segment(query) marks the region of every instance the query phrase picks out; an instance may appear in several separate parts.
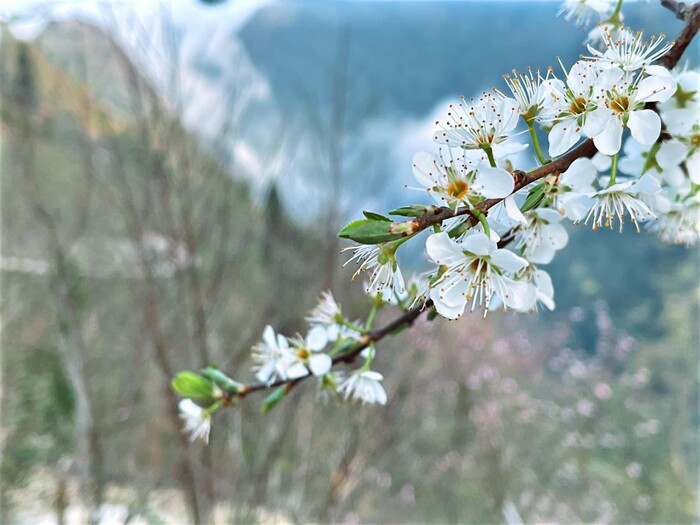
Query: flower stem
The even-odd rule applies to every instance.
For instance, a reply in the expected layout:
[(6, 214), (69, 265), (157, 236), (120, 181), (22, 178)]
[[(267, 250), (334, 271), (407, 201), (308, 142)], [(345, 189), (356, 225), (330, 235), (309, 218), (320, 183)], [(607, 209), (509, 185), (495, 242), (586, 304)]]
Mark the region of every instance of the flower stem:
[(612, 160), (611, 173), (609, 182), (607, 186), (607, 188), (608, 188), (614, 185), (616, 181), (616, 176), (618, 159), (618, 155), (617, 153), (613, 156)]
[(622, 6), (624, 0), (618, 0), (617, 4), (613, 13), (610, 18), (611, 22), (612, 21), (620, 22), (620, 14)]
[(474, 208), (474, 209), (471, 210), (472, 215), (477, 218), (482, 225), (484, 229), (486, 236), (490, 238), (490, 229), (488, 221), (483, 213), (478, 210)]
[(345, 319), (344, 319), (337, 323), (357, 332), (363, 334), (366, 332), (366, 329), (361, 326), (355, 324)]
[(373, 304), (370, 312), (368, 316), (367, 320), (365, 324), (365, 330), (369, 330), (372, 326), (378, 310), (377, 304)]
[(367, 356), (363, 365), (361, 369), (362, 371), (366, 371), (370, 369), (371, 364), (374, 358), (375, 352), (375, 347), (372, 343), (368, 348)]
[(483, 149), (486, 153), (491, 167), (497, 167), (497, 165), (493, 153), (491, 145), (488, 143), (485, 143), (481, 144), (481, 149)]
[(544, 155), (541, 149), (537, 136), (533, 120), (529, 120), (527, 123), (530, 134), (535, 152), (540, 164), (546, 164), (548, 161)]

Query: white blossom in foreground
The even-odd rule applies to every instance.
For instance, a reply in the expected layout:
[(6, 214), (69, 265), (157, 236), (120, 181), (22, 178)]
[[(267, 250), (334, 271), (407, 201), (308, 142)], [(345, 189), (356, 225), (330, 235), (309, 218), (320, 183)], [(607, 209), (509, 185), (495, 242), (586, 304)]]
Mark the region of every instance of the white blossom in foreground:
[(447, 233), (443, 232), (431, 235), (426, 242), (426, 247), (429, 258), (441, 267), (444, 273), (431, 285), (430, 296), (439, 314), (449, 319), (456, 319), (462, 315), (468, 302), (472, 302), (471, 311), (478, 305), (484, 307), (484, 318), (487, 314), (492, 298), (496, 294), (507, 308), (524, 309), (531, 303), (533, 291), (527, 283), (514, 280), (505, 274), (513, 274), (529, 265), (526, 260), (505, 249), (499, 249), (496, 242), (481, 232), (476, 231), (467, 235), (459, 242), (452, 240)]
[(661, 120), (658, 114), (650, 109), (645, 109), (645, 104), (653, 102), (662, 102), (668, 100), (676, 90), (676, 82), (667, 70), (660, 66), (652, 66), (646, 69), (651, 74), (641, 80), (626, 81), (620, 69), (610, 70), (610, 79), (613, 83), (612, 87), (606, 90), (605, 106), (608, 110), (608, 115), (602, 128), (592, 136), (597, 149), (604, 154), (609, 155), (617, 154), (621, 148), (623, 128), (628, 127), (633, 138), (642, 145), (651, 145), (658, 139), (661, 129)]
[(278, 378), (283, 379), (287, 379), (287, 370), (293, 358), (287, 339), (282, 334), (275, 334), (274, 329), (269, 325), (264, 329), (263, 336), (263, 340), (254, 347), (253, 352), (253, 359), (255, 363), (253, 370), (256, 371), (256, 377), (260, 382), (267, 383), (272, 383)]
[(194, 441), (200, 438), (203, 442), (208, 443), (211, 426), (211, 415), (204, 409), (200, 407), (190, 399), (183, 399), (178, 403), (179, 415), (184, 423), (184, 432), (190, 435), (190, 441)]
[(558, 15), (564, 15), (564, 20), (569, 21), (574, 20), (577, 25), (581, 27), (588, 26), (592, 19), (601, 20), (612, 13), (615, 5), (615, 0), (564, 0), (561, 5)]
[(472, 100), (469, 104), (463, 96), (462, 102), (455, 106), (451, 104), (447, 120), (435, 122), (442, 129), (434, 135), (434, 139), (439, 143), (455, 148), (459, 147), (469, 150), (483, 150), (492, 153), (495, 160), (500, 160), (527, 147), (527, 144), (516, 143), (509, 140), (517, 125), (519, 117), (518, 104), (514, 99), (484, 93), (477, 101)]
[[(550, 114), (555, 108), (557, 98), (556, 93), (564, 90), (564, 83), (555, 77), (551, 68), (547, 70), (546, 76), (542, 77), (538, 68), (535, 76), (529, 67), (527, 73), (517, 73), (514, 69), (512, 77), (508, 75), (503, 77), (506, 83), (518, 105), (519, 113), (526, 121), (535, 120), (551, 120)], [(495, 90), (501, 97), (506, 98), (504, 94), (499, 91)]]
[(382, 294), (385, 290), (392, 295), (394, 293), (400, 296), (405, 293), (405, 284), (404, 279), (395, 257), (394, 253), (389, 251), (383, 247), (371, 245), (359, 245), (343, 249), (343, 252), (350, 250), (354, 252), (352, 256), (343, 266), (345, 266), (354, 260), (360, 265), (353, 276), (353, 280), (361, 271), (366, 271), (370, 273), (369, 282), (366, 292), (372, 296), (377, 296)]
[(323, 351), (328, 342), (327, 329), (321, 326), (316, 326), (311, 329), (305, 338), (299, 337), (292, 338), (291, 358), (286, 371), (287, 378), (292, 379), (296, 379), (308, 375), (309, 370), (314, 375), (318, 377), (322, 376), (330, 371), (332, 364), (332, 360), (330, 356)]
[(441, 205), (446, 205), (454, 208), (461, 205), (471, 206), (485, 198), (503, 198), (509, 195), (513, 191), (514, 183), (512, 175), (502, 168), (495, 168), (481, 164), (478, 169), (470, 163), (469, 159), (463, 156), (456, 161), (452, 157), (446, 162), (442, 154), (434, 155), (424, 152), (419, 152), (414, 155), (413, 162), (413, 172), (416, 179), (431, 195)]
[(658, 191), (660, 187), (658, 181), (652, 176), (648, 174), (637, 180), (620, 182), (602, 190), (593, 195), (593, 204), (585, 219), (586, 225), (592, 218), (592, 229), (595, 230), (603, 226), (611, 228), (616, 218), (620, 224), (619, 229), (620, 233), (623, 227), (624, 219), (627, 215), (639, 233), (639, 222), (645, 222), (656, 217), (641, 197), (647, 198)]
[(643, 41), (642, 32), (634, 33), (626, 28), (619, 29), (612, 33), (605, 28), (602, 35), (605, 51), (599, 51), (588, 44), (588, 49), (593, 56), (587, 57), (597, 61), (598, 66), (604, 69), (620, 68), (625, 72), (632, 72), (646, 68), (664, 55), (673, 47), (672, 43), (663, 44), (664, 38), (662, 34), (659, 38), (652, 36), (649, 42)]
[(566, 87), (560, 92), (555, 94), (558, 106), (556, 113), (555, 123), (549, 133), (549, 154), (553, 157), (562, 155), (578, 143), (582, 135), (593, 137), (600, 133), (610, 116), (604, 105), (604, 98), (606, 90), (610, 88), (609, 75), (601, 75), (600, 69), (591, 61), (579, 60), (571, 67), (566, 77)]
[(359, 370), (354, 372), (345, 380), (341, 384), (338, 388), (338, 393), (342, 394), (346, 400), (351, 399), (366, 404), (376, 404), (385, 405), (387, 401), (387, 395), (381, 383), (384, 377), (380, 373), (370, 370)]

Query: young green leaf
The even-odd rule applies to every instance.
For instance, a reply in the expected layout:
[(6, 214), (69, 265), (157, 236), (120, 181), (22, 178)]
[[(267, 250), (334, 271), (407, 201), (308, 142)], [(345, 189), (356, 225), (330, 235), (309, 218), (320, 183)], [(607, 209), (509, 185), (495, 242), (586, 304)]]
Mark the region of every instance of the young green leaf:
[(532, 209), (536, 207), (540, 204), (544, 197), (545, 191), (545, 185), (544, 181), (542, 181), (529, 191), (525, 201), (521, 208), (522, 213)]
[(374, 212), (367, 211), (363, 211), (363, 215), (368, 219), (373, 220), (377, 220), (391, 222), (393, 221), (390, 218)]
[(345, 227), (337, 234), (341, 238), (350, 239), (361, 244), (378, 244), (398, 239), (407, 236), (403, 231), (398, 232), (391, 230), (394, 223), (383, 220), (363, 219), (352, 222)]
[(440, 212), (440, 208), (436, 206), (432, 205), (428, 206), (415, 204), (417, 205), (406, 206), (395, 209), (389, 212), (390, 215), (394, 215), (410, 217), (433, 216)]
[(209, 381), (203, 377), (191, 371), (185, 371), (177, 373), (171, 384), (172, 388), (181, 396), (195, 400), (207, 401), (214, 399), (214, 385)]
[(218, 369), (213, 367), (208, 367), (201, 370), (201, 375), (214, 383), (225, 392), (234, 394), (240, 391), (240, 390), (243, 385), (234, 381)]

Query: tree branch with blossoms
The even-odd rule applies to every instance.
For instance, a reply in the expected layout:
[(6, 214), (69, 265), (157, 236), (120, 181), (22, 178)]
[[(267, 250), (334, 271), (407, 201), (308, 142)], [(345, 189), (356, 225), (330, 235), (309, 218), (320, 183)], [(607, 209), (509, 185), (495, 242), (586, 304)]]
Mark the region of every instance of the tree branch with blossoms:
[[(445, 119), (435, 121), (437, 153), (418, 152), (412, 161), (416, 182), (437, 202), (433, 205), (412, 204), (389, 211), (388, 216), (370, 212), (342, 229), (338, 236), (358, 243), (346, 249), (359, 267), (355, 275), (367, 275), (365, 290), (371, 301), (371, 310), (364, 322), (348, 320), (330, 292), (325, 292), (307, 318), (310, 327), (306, 336), (285, 337), (267, 325), (261, 342), (252, 349), (256, 382), (242, 384), (215, 367), (178, 373), (172, 387), (184, 398), (180, 407), (186, 430), (194, 438), (208, 439), (212, 413), (224, 406), (234, 405), (253, 393), (269, 391), (261, 407), (268, 412), (300, 382), (315, 376), (322, 396), (339, 395), (362, 403), (387, 403), (382, 374), (371, 368), (378, 342), (412, 325), (423, 313), (454, 320), (479, 307), (485, 316), (496, 307), (522, 312), (555, 307), (552, 280), (541, 266), (549, 264), (569, 240), (563, 221), (591, 224), (593, 230), (629, 220), (639, 232), (643, 222), (664, 241), (692, 245), (700, 239), (700, 116), (691, 110), (700, 102), (700, 72), (674, 69), (700, 27), (700, 6), (660, 0), (686, 22), (675, 42), (667, 44), (662, 37), (647, 40), (622, 25), (622, 2), (566, 0), (560, 12), (585, 23), (596, 17), (601, 19), (589, 35), (588, 53), (568, 69), (559, 61), (565, 78), (559, 80), (553, 70), (519, 73), (505, 77), (510, 96), (498, 90), (449, 106)], [(425, 249), (434, 269), (405, 280), (398, 263), (397, 250), (426, 231)], [(513, 168), (511, 158), (530, 146), (517, 141), (516, 128), (521, 119), (527, 127), (538, 166), (528, 172)], [(373, 327), (378, 310), (389, 303), (400, 307), (404, 312), (383, 327)], [(347, 376), (337, 365), (351, 365), (359, 358), (365, 361)], [(537, 126), (549, 136), (546, 151), (539, 143)]]

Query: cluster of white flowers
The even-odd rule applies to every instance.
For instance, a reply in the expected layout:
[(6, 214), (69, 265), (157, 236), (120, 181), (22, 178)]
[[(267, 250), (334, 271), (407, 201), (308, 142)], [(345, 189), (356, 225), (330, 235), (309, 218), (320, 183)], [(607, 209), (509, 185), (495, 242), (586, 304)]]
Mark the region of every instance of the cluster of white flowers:
[(369, 369), (374, 352), (364, 353), (365, 364), (347, 377), (341, 372), (331, 371), (333, 355), (344, 348), (345, 343), (354, 342), (360, 339), (363, 328), (356, 323), (350, 323), (344, 317), (331, 292), (324, 292), (319, 299), (318, 304), (310, 312), (307, 318), (310, 328), (305, 338), (299, 335), (289, 338), (275, 332), (269, 325), (264, 329), (262, 341), (256, 345), (253, 351), (254, 369), (257, 378), (260, 382), (270, 384), (278, 380), (284, 381), (297, 379), (310, 375), (319, 377), (319, 395), (326, 400), (334, 393), (341, 393), (345, 398), (367, 403), (385, 404), (388, 398), (381, 384), (383, 378), (380, 374)]
[[(360, 243), (347, 248), (358, 268), (353, 277), (366, 273), (365, 289), (373, 308), (365, 323), (348, 321), (330, 292), (324, 293), (307, 318), (309, 329), (305, 336), (285, 337), (268, 325), (253, 352), (256, 390), (311, 376), (317, 376), (321, 398), (337, 394), (361, 403), (386, 404), (383, 376), (370, 368), (375, 354), (372, 324), (379, 307), (388, 302), (405, 309), (428, 305), (446, 319), (457, 319), (468, 309), (482, 311), (484, 317), (496, 307), (523, 312), (555, 307), (552, 279), (540, 266), (550, 264), (569, 239), (564, 221), (589, 224), (594, 230), (630, 220), (639, 232), (641, 223), (648, 222), (663, 241), (693, 245), (700, 239), (700, 72), (687, 70), (671, 71), (656, 63), (674, 46), (662, 37), (647, 40), (622, 25), (621, 0), (565, 0), (560, 13), (584, 26), (594, 19), (601, 20), (589, 37), (588, 53), (568, 69), (560, 62), (564, 75), (560, 80), (550, 67), (544, 76), (537, 69), (504, 77), (507, 88), (450, 105), (446, 117), (435, 122), (436, 152), (417, 152), (413, 159), (413, 174), (421, 191), (426, 191), (438, 206), (410, 205), (388, 213), (412, 219), (399, 222), (372, 212), (345, 227), (339, 235)], [(590, 139), (598, 153), (551, 165), (548, 175), (529, 178), (512, 167), (512, 156), (533, 147), (533, 155), (543, 167), (565, 155), (584, 139)], [(429, 231), (424, 245), (432, 269), (406, 280), (396, 257), (400, 247), (423, 231)], [(179, 406), (188, 432), (195, 438), (208, 440), (211, 412), (188, 399)], [(349, 374), (332, 370), (334, 362), (350, 362), (359, 356), (365, 359), (362, 366)], [(228, 393), (244, 393), (240, 385), (211, 371), (207, 372)], [(197, 393), (202, 380), (188, 376), (180, 382)], [(540, 148), (536, 126), (548, 135), (548, 148)], [(415, 320), (415, 308), (405, 318)], [(530, 145), (521, 137), (529, 131)], [(518, 130), (520, 121), (528, 130)]]
[[(428, 273), (413, 300), (430, 297), (438, 313), (451, 320), (460, 317), (467, 307), (483, 310), (484, 317), (496, 305), (522, 312), (537, 309), (539, 304), (554, 309), (554, 292), (549, 275), (537, 265), (548, 265), (569, 240), (563, 219), (590, 224), (595, 229), (630, 220), (639, 231), (639, 223), (660, 217), (655, 227), (663, 239), (688, 243), (697, 240), (700, 207), (697, 189), (698, 127), (697, 100), (698, 73), (685, 72), (676, 76), (655, 62), (673, 47), (660, 37), (644, 41), (642, 34), (618, 26), (601, 28), (601, 50), (589, 45), (590, 56), (581, 58), (567, 71), (563, 64), (564, 80), (559, 80), (550, 68), (544, 76), (537, 70), (505, 77), (510, 96), (498, 90), (450, 106), (445, 119), (436, 121), (437, 153), (418, 152), (413, 159), (413, 173), (422, 190), (426, 190), (437, 203), (453, 210), (468, 208), (470, 212), (443, 222), (426, 241), (427, 256), (438, 268)], [(562, 156), (588, 137), (599, 152), (593, 159), (579, 158), (563, 173), (555, 173), (539, 184), (540, 200), (527, 206), (522, 199), (534, 191), (533, 185), (514, 193), (515, 184), (509, 157), (527, 148), (517, 129), (520, 118), (529, 127), (536, 155), (542, 164), (547, 162), (537, 140), (535, 124), (547, 131), (549, 157)], [(396, 258), (397, 242), (351, 247), (361, 270), (370, 272), (367, 293), (388, 299), (406, 296), (406, 286)], [(578, 1), (565, 3), (568, 15), (582, 16), (585, 11), (610, 14), (613, 2)], [(501, 201), (486, 217), (478, 205), (488, 198)], [(663, 121), (648, 103), (658, 104), (670, 137), (659, 142)], [(618, 162), (626, 128), (631, 135)]]

